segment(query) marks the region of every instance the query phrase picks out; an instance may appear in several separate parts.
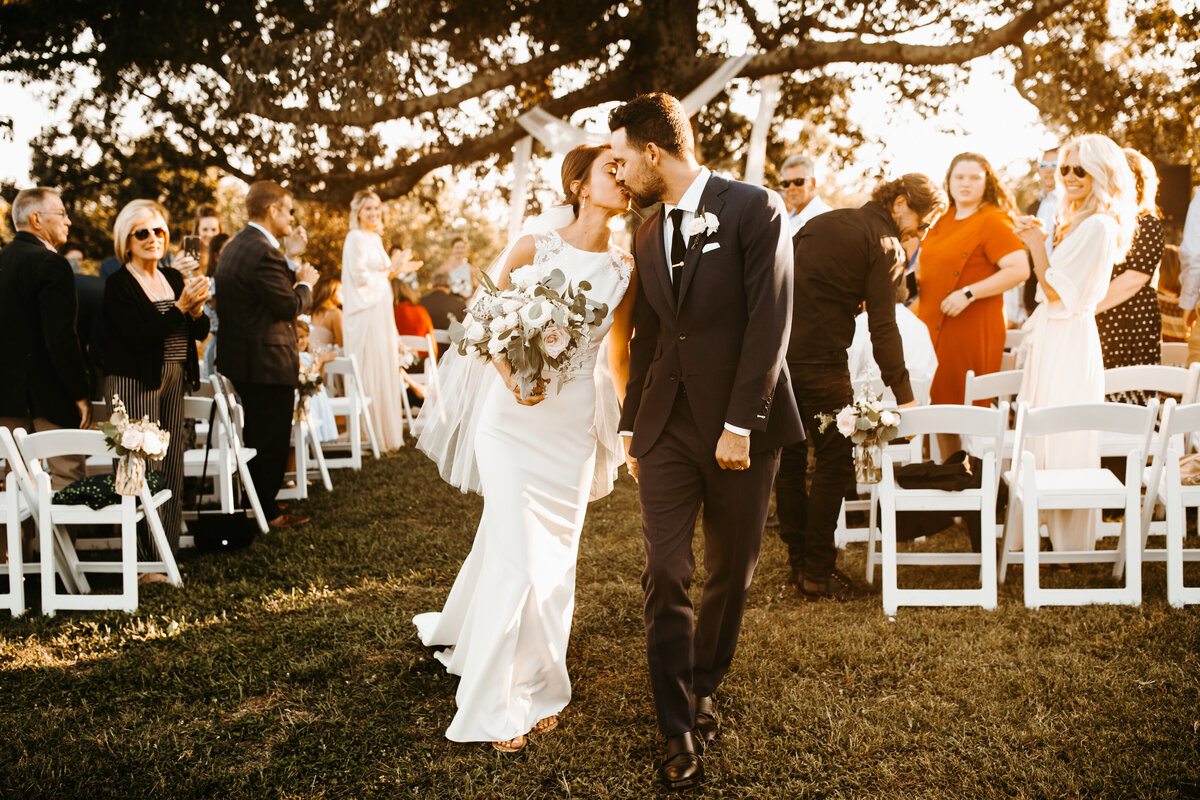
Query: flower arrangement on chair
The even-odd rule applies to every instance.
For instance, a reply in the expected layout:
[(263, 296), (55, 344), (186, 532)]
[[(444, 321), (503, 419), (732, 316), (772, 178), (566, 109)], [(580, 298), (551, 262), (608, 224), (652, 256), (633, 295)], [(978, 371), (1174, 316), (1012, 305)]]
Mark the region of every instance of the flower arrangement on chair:
[(836, 423), (839, 432), (855, 444), (855, 473), (857, 483), (878, 483), (882, 478), (882, 447), (897, 436), (900, 417), (899, 411), (885, 407), (881, 398), (866, 390), (834, 416), (822, 413), (816, 416), (820, 422), (819, 431), (823, 433), (830, 424)]
[(324, 381), (322, 368), (323, 363), (320, 359), (308, 364), (301, 363), (298, 376), (298, 386), (297, 390), (298, 396), (294, 418), (295, 422), (300, 422), (307, 418), (309, 413), (308, 406), (309, 399), (318, 393)]
[(124, 496), (137, 496), (145, 485), (145, 459), (162, 459), (169, 445), (170, 435), (157, 424), (150, 421), (147, 415), (136, 421), (129, 418), (124, 404), (119, 395), (113, 394), (113, 412), (109, 419), (99, 426), (104, 435), (107, 447), (117, 455), (118, 459), (114, 483), (117, 493)]

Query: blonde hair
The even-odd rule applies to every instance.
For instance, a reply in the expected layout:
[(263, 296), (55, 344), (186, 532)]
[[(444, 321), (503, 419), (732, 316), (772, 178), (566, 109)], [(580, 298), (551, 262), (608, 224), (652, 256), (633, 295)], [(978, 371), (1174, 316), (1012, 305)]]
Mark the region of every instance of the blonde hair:
[(1064, 196), (1058, 211), (1056, 242), (1060, 242), (1092, 214), (1106, 214), (1118, 223), (1117, 252), (1117, 263), (1123, 260), (1132, 241), (1138, 215), (1133, 176), (1123, 152), (1110, 138), (1099, 134), (1089, 134), (1070, 139), (1060, 150), (1058, 160), (1061, 168), (1069, 154), (1077, 154), (1080, 165), (1092, 179), (1091, 192), (1081, 200), (1073, 201)]
[(374, 192), (370, 190), (359, 190), (353, 196), (350, 205), (350, 212), (349, 229), (354, 230), (361, 229), (361, 223), (359, 217), (360, 212), (362, 208), (369, 200), (373, 199), (381, 202), (379, 196)]
[(157, 214), (162, 218), (164, 226), (167, 230), (167, 237), (164, 243), (164, 252), (169, 245), (170, 239), (168, 215), (164, 207), (155, 201), (141, 199), (132, 201), (125, 205), (119, 213), (114, 223), (113, 238), (115, 254), (120, 263), (125, 264), (129, 262), (130, 247), (129, 242), (135, 227), (147, 216), (151, 214)]
[(1147, 214), (1160, 216), (1156, 203), (1159, 181), (1154, 164), (1143, 154), (1132, 148), (1125, 148), (1123, 151), (1134, 179), (1135, 189), (1135, 200), (1137, 204), (1139, 216)]

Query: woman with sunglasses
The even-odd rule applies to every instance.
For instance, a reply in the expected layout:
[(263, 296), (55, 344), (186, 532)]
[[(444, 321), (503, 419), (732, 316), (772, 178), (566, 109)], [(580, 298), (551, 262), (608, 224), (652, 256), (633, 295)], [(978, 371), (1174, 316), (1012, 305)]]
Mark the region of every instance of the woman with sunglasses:
[[(183, 463), (183, 399), (186, 387), (198, 387), (199, 371), (196, 342), (209, 334), (209, 319), (202, 311), (210, 290), (210, 279), (202, 275), (185, 280), (178, 268), (158, 266), (170, 243), (166, 212), (156, 201), (134, 200), (121, 210), (114, 225), (114, 250), (123, 267), (107, 278), (104, 301), (105, 340), (104, 344), (105, 396), (111, 414), (114, 395), (119, 395), (132, 419), (147, 416), (170, 433), (170, 442), (161, 465), (171, 497), (162, 507), (162, 522), (173, 552), (178, 548), (181, 526)], [(148, 540), (138, 546), (145, 549)]]
[[(1159, 364), (1161, 359), (1162, 318), (1155, 289), (1149, 281), (1159, 268), (1165, 245), (1163, 228), (1155, 202), (1159, 179), (1151, 161), (1136, 150), (1125, 148), (1124, 153), (1134, 179), (1138, 217), (1134, 235), (1127, 257), (1114, 267), (1106, 294), (1097, 306), (1096, 320), (1099, 331), (1105, 369), (1124, 366)], [(1144, 392), (1136, 391), (1109, 396), (1112, 401), (1146, 404)]]
[[(933, 224), (921, 246), (918, 277), (920, 284), (918, 315), (927, 326), (937, 354), (937, 369), (929, 392), (932, 404), (963, 404), (966, 373), (985, 374), (999, 371), (1005, 340), (1003, 292), (1022, 283), (1029, 277), (1029, 264), (1021, 242), (1014, 233), (1015, 204), (984, 156), (967, 152), (954, 157), (946, 173), (945, 187), (952, 206)], [(960, 448), (957, 437), (939, 437), (943, 457)]]
[[(1097, 306), (1106, 295), (1114, 265), (1121, 260), (1131, 244), (1137, 216), (1134, 182), (1123, 151), (1106, 136), (1095, 134), (1074, 138), (1061, 148), (1058, 160), (1062, 193), (1052, 254), (1048, 258), (1041, 223), (1034, 217), (1019, 217), (1015, 230), (1030, 251), (1038, 284), (1039, 305), (1026, 323), (1028, 352), (1022, 386), (1016, 399), (1037, 407), (1104, 401), (1103, 359), (1095, 315)], [(1039, 468), (1084, 468), (1100, 466), (1100, 434), (1087, 431), (1034, 438), (1030, 446)], [(1055, 550), (1088, 550), (1093, 549), (1099, 511), (1045, 511), (1051, 543)]]

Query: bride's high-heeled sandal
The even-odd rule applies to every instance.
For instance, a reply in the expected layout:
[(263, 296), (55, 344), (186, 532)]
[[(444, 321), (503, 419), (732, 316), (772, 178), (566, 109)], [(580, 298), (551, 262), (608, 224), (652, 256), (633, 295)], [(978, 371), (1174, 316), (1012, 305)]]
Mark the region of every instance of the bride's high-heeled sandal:
[(503, 753), (515, 753), (523, 749), (527, 742), (526, 736), (522, 734), (509, 740), (492, 742), (493, 749)]
[(554, 730), (558, 725), (558, 716), (552, 715), (539, 721), (532, 727), (531, 732), (541, 734)]

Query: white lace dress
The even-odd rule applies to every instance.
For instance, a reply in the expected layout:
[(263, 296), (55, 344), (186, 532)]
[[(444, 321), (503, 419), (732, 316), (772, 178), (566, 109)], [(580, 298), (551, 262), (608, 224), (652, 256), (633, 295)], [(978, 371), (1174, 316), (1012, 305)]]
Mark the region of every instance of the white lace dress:
[(631, 277), (632, 258), (615, 247), (606, 253), (580, 251), (566, 244), (556, 232), (536, 237), (535, 262), (523, 268), (545, 274), (559, 268), (574, 285), (586, 279), (593, 286), (586, 294), (609, 307), (609, 316), (591, 333), (589, 346), (569, 382), (549, 385), (546, 399), (535, 406), (520, 406), (493, 369), (473, 441), (485, 505), (472, 549), (462, 566), (441, 612), (421, 614), (413, 619), (423, 644), (449, 647), (436, 655), (450, 673), (462, 676), (456, 695), (458, 710), (445, 736), (452, 741), (504, 741), (528, 732), (538, 720), (559, 713), (569, 702), (571, 690), (565, 659), (573, 612), (577, 547), (592, 484), (597, 448), (595, 359)]

